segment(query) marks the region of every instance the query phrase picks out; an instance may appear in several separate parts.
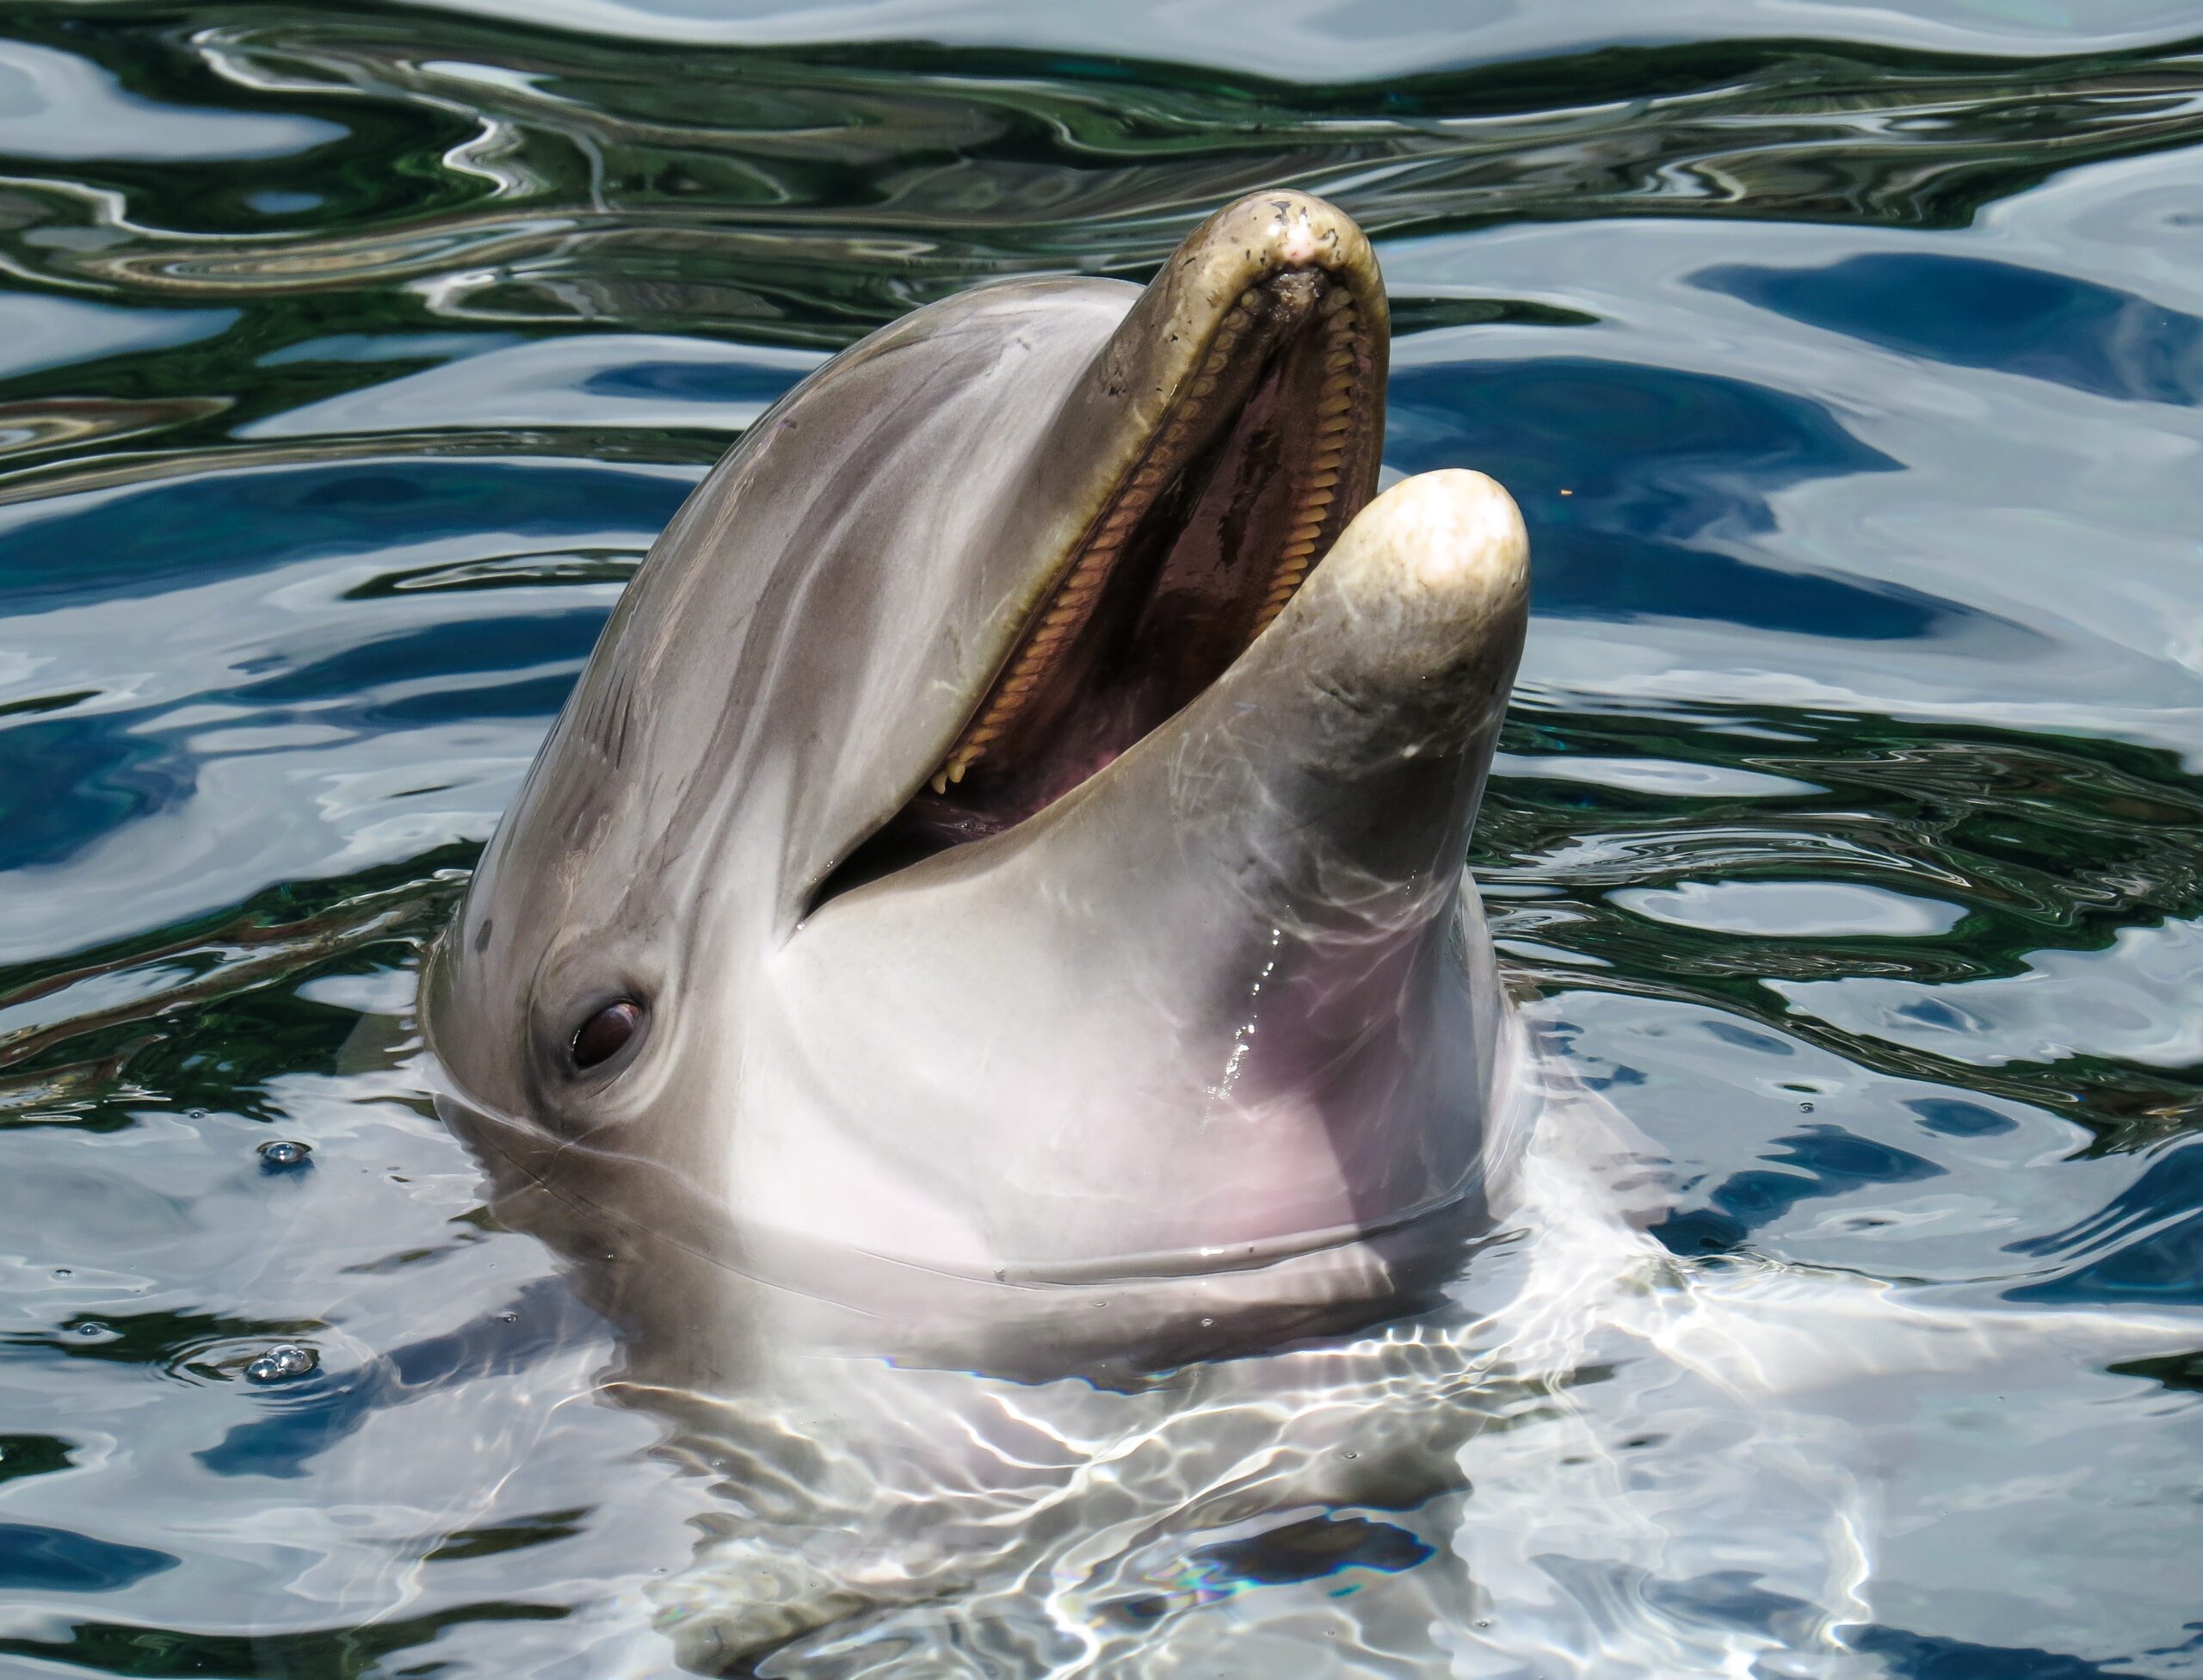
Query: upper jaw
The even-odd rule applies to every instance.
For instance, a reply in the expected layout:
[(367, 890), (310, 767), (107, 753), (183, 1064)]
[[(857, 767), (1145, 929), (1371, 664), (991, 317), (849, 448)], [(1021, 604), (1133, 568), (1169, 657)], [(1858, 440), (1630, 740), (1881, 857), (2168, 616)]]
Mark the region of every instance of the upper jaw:
[[(1381, 446), (1390, 314), (1374, 256), (1360, 229), (1337, 208), (1309, 195), (1281, 191), (1249, 195), (1220, 211), (1186, 239), (1141, 294), (1058, 417), (1048, 446), (1084, 454), (1095, 464), (1077, 538), (1052, 558), (1034, 608), (992, 682), (934, 773), (937, 792), (1011, 750), (1052, 666), (1071, 656), (1115, 580), (1136, 560), (1144, 528), (1225, 512), (1184, 494), (1200, 471), (1237, 479), (1245, 503), (1270, 499), (1273, 542), (1238, 556), (1231, 657), (1267, 625), (1375, 489)], [(1259, 463), (1230, 459), (1230, 434), (1267, 397), (1278, 459)]]
[(1366, 238), (1342, 212), (1307, 195), (1283, 191), (1251, 195), (1221, 211), (1184, 241), (1060, 403), (1036, 452), (1061, 511), (1046, 527), (1019, 610), (983, 633), (1002, 637), (993, 671), (901, 809), (812, 892), (812, 905), (908, 857), (1009, 828), (1053, 801), (1196, 697), (1274, 621), (1374, 491), (1379, 463), (1389, 318), (1383, 286)]
[(1093, 379), (1064, 413), (1096, 454), (1111, 484), (1120, 480), (1147, 440), (1160, 431), (1183, 393), (1199, 377), (1234, 305), (1248, 290), (1293, 271), (1319, 274), (1351, 293), (1372, 341), (1376, 386), (1381, 401), (1384, 348), (1389, 341), (1389, 312), (1374, 254), (1359, 227), (1338, 208), (1308, 195), (1280, 190), (1247, 195), (1212, 217), (1184, 241), (1138, 299), (1095, 364)]

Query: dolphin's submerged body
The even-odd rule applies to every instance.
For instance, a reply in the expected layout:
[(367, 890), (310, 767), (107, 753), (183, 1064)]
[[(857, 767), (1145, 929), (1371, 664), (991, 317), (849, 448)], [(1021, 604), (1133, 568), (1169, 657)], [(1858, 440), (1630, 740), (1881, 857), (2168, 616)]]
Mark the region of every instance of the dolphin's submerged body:
[[(1195, 232), (1148, 287), (1084, 278), (999, 283), (922, 309), (826, 364), (760, 421), (682, 508), (624, 597), (433, 961), (423, 1006), (447, 1115), (489, 1170), (498, 1216), (551, 1242), (621, 1337), (614, 1392), (651, 1410), (720, 1498), (692, 1569), (636, 1612), (650, 1627), (588, 1672), (1243, 1675), (1728, 1672), (1774, 1651), (1793, 1672), (1873, 1672), (1838, 1635), (1862, 1614), (1859, 1486), (1830, 1442), (1841, 1405), (1768, 1412), (1781, 1369), (1825, 1392), (1830, 1339), (1879, 1297), (1788, 1275), (1739, 1322), (1814, 1328), (1785, 1365), (1682, 1311), (1678, 1266), (1639, 1232), (1660, 1195), (1656, 1163), (1509, 1005), (1462, 862), (1527, 623), (1527, 539), (1505, 491), (1469, 471), (1378, 486), (1388, 315), (1361, 232), (1323, 201), (1281, 192), (1241, 201)], [(1705, 1555), (1678, 1553), (1679, 1492), (1633, 1485), (1626, 1447), (1680, 1406), (1694, 1423)], [(1919, 1314), (1844, 1367), (1841, 1380), (1978, 1369), (1996, 1339)]]

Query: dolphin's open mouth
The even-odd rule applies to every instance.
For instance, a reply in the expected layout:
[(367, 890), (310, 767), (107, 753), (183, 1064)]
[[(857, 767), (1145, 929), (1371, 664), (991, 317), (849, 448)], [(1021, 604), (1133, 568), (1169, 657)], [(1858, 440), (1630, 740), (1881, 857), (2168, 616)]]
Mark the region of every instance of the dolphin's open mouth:
[(1216, 299), (1183, 301), (1156, 326), (1169, 335), (1199, 334), (1198, 356), (1171, 355), (1182, 369), (1173, 393), (1060, 569), (946, 754), (912, 798), (820, 885), (813, 905), (956, 844), (985, 838), (1016, 825), (1089, 779), (1213, 684), (1275, 617), (1374, 491), (1382, 425), (1385, 317), (1382, 292), (1364, 245), (1335, 269), (1308, 262), (1273, 263)]

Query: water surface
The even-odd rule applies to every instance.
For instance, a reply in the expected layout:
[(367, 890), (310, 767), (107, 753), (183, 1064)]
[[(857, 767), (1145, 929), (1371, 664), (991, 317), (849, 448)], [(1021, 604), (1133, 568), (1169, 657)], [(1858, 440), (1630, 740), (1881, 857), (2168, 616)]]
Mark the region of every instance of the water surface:
[[(776, 395), (825, 355), (916, 305), (992, 275), (1064, 270), (1142, 277), (1204, 213), (1244, 189), (1287, 182), (1335, 197), (1370, 230), (1396, 300), (1390, 465), (1482, 466), (1519, 497), (1533, 537), (1536, 620), (1474, 858), (1505, 955), (1577, 1067), (1677, 1163), (1681, 1195), (1658, 1235), (1707, 1280), (1804, 1267), (1988, 1310), (2195, 1316), (2193, 1342), (2134, 1361), (2076, 1352), (2014, 1391), (1911, 1395), (1911, 1461), (1731, 1486), (1691, 1396), (1645, 1394), (1645, 1476), (1688, 1491), (1670, 1505), (1583, 1499), (1641, 1524), (1636, 1541), (1568, 1522), (1567, 1455), (1536, 1431), (1442, 1515), (1303, 1514), (1317, 1528), (1218, 1541), (1154, 1588), (1052, 1603), (1129, 1673), (1345, 1590), (1427, 1594), (1476, 1573), (1507, 1624), (1394, 1615), (1405, 1642), (1324, 1658), (1354, 1674), (1857, 1673), (1934, 1678), (2203, 1673), (2203, 20), (2191, 5), (1705, 1), (1670, 7), (1494, 5), (1459, 23), (1407, 6), (530, 4), (14, 6), (0, 23), (0, 1660), (8, 1674), (441, 1676), (608, 1671), (581, 1655), (653, 1581), (685, 1567), (708, 1496), (642, 1416), (588, 1398), (610, 1347), (536, 1246), (484, 1215), (473, 1170), (417, 1095), (404, 1023), (418, 963), (638, 558), (700, 474)], [(1868, 1504), (1879, 1515), (1836, 1612), (1769, 1584)], [(897, 1673), (890, 1628), (791, 1649), (774, 1674)], [(245, 1368), (279, 1343), (311, 1350), (312, 1373), (262, 1385)], [(983, 1643), (923, 1672), (1019, 1673)], [(1726, 1523), (1743, 1555), (1712, 1565), (1691, 1547)]]

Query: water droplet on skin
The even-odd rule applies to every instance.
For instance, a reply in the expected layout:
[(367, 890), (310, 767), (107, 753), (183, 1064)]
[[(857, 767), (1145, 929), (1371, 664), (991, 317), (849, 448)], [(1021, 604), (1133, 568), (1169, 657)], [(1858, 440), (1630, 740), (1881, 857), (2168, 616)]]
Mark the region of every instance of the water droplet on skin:
[(284, 1171), (306, 1164), (312, 1147), (304, 1141), (281, 1140), (265, 1142), (259, 1146), (256, 1152), (264, 1170)]
[(244, 1369), (247, 1379), (256, 1383), (269, 1384), (292, 1380), (309, 1374), (318, 1368), (318, 1356), (312, 1349), (295, 1344), (276, 1345), (251, 1362)]

